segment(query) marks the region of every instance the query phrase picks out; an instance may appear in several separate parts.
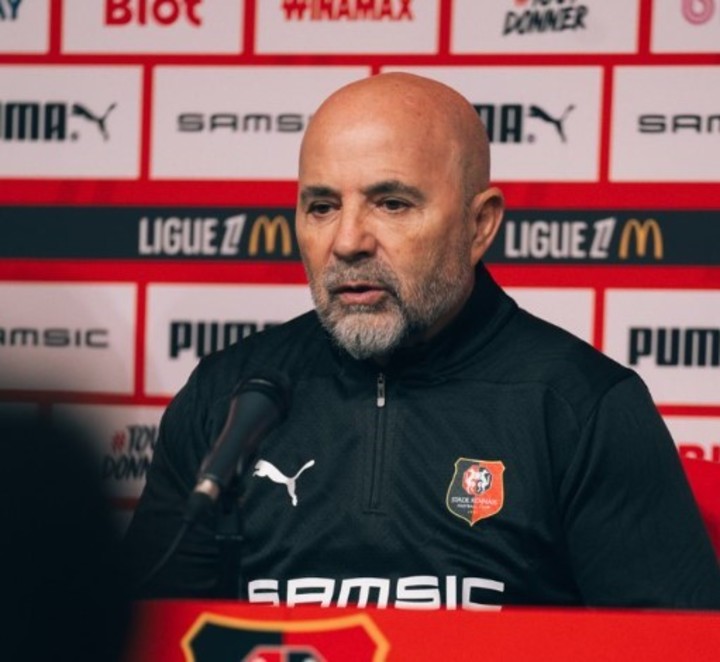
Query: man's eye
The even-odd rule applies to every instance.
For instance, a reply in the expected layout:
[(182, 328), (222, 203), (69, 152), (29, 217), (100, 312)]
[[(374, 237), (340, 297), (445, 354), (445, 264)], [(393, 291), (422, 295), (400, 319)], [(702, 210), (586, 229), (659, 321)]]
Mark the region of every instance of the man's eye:
[(309, 205), (308, 209), (308, 213), (315, 215), (322, 216), (327, 214), (332, 211), (332, 205), (328, 203), (322, 202), (314, 202)]
[(406, 201), (398, 199), (393, 198), (389, 198), (381, 201), (380, 206), (387, 210), (392, 212), (396, 211), (400, 211), (405, 209), (409, 207), (409, 205)]

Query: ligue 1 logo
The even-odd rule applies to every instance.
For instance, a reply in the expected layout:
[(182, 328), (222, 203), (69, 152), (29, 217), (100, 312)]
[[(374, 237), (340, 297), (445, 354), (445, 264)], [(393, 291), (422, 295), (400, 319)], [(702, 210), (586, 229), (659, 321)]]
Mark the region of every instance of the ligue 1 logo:
[(495, 515), (502, 509), (504, 502), (504, 485), (503, 476), (506, 466), (500, 461), (488, 461), (475, 459), (459, 458), (455, 463), (455, 470), (448, 489), (446, 500), (446, 506), (451, 513), (472, 525), (481, 520)]

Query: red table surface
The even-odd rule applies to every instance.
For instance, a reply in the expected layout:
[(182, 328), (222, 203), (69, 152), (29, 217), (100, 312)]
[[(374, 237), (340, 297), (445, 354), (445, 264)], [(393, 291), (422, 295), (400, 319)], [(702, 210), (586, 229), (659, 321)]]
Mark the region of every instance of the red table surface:
[[(666, 660), (719, 661), (720, 657), (720, 613), (694, 612), (538, 609), (504, 609), (500, 611), (443, 611), (302, 607), (288, 608), (250, 605), (223, 601), (149, 601), (136, 604), (133, 630), (126, 657), (127, 662), (206, 662), (206, 658), (196, 658), (191, 643), (192, 637), (207, 622), (232, 630), (245, 629), (283, 633), (286, 647), (312, 645), (329, 662), (333, 660), (492, 660), (496, 661), (535, 660), (569, 661)], [(235, 654), (215, 656), (211, 662), (242, 662)], [(280, 651), (264, 659), (284, 660), (289, 653)], [(358, 646), (358, 635), (364, 640)]]

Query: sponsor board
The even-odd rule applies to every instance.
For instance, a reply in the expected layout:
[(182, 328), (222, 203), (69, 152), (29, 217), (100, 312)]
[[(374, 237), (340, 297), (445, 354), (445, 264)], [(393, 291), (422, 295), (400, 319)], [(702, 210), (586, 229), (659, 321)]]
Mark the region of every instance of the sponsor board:
[(295, 210), (290, 208), (184, 207), (23, 207), (1, 206), (0, 211), (0, 257), (73, 258), (112, 259), (122, 258), (164, 260), (180, 259), (266, 261), (300, 261), (294, 229)]
[(385, 71), (402, 70), (436, 79), (456, 89), (470, 101), (487, 127), (491, 143), (492, 178), (497, 181), (595, 181), (598, 175), (601, 71), (599, 67), (498, 67), (387, 67)]
[(720, 416), (704, 417), (682, 416), (671, 416), (667, 415), (663, 417), (671, 433), (681, 456), (720, 463)]
[(452, 53), (634, 53), (637, 49), (639, 0), (495, 0), (491, 2), (478, 2), (474, 0), (456, 0), (452, 7)]
[[(0, 258), (65, 258), (167, 260), (186, 260), (300, 261), (294, 229), (295, 208), (191, 207), (70, 207), (0, 206)], [(509, 209), (506, 213), (498, 235), (483, 259), (489, 263), (556, 264), (629, 264), (720, 265), (720, 254), (715, 247), (720, 211), (608, 210), (551, 210)]]
[(655, 53), (720, 53), (720, 2), (716, 0), (668, 0), (653, 3), (651, 36), (651, 51)]
[(309, 288), (305, 285), (290, 286), (258, 285), (173, 285), (155, 284), (148, 287), (148, 307), (146, 333), (145, 391), (149, 394), (168, 396), (176, 393), (183, 385), (201, 357), (232, 344), (253, 333), (286, 321), (313, 308)]
[(0, 0), (0, 54), (17, 53), (44, 53), (48, 52), (50, 27), (49, 22), (50, 0)]
[(720, 263), (720, 256), (715, 248), (715, 238), (719, 221), (717, 211), (609, 210), (604, 211), (530, 210), (508, 210), (498, 235), (485, 257), (488, 262), (542, 263), (578, 263), (712, 265)]
[(615, 68), (614, 81), (610, 161), (610, 179), (614, 181), (678, 181), (717, 182), (720, 178), (720, 110), (717, 91), (720, 87), (720, 66), (676, 66), (630, 67)]
[(439, 0), (281, 0), (276, 2), (257, 2), (256, 37), (256, 52), (263, 54), (299, 54), (303, 53), (332, 54), (418, 53), (433, 54), (437, 52), (438, 40)]
[(63, 53), (238, 53), (241, 49), (240, 41), (243, 30), (242, 2), (214, 2), (210, 0), (96, 0), (92, 3), (85, 0), (65, 0), (63, 7)]
[(1, 283), (0, 291), (0, 390), (65, 391), (127, 394), (133, 391), (136, 288), (132, 285), (107, 284)]
[(116, 405), (98, 405), (79, 404), (75, 405), (54, 405), (52, 414), (64, 420), (68, 419), (83, 428), (94, 447), (98, 462), (98, 470), (108, 497), (115, 499), (138, 499), (142, 491), (157, 439), (159, 424), (163, 411), (162, 407)]
[(50, 177), (103, 179), (108, 178), (137, 178), (139, 170), (141, 68), (126, 66), (19, 66), (4, 66), (0, 70), (0, 149), (4, 157), (0, 160), (0, 177)]
[(515, 299), (518, 305), (534, 315), (552, 323), (568, 331), (588, 343), (592, 343), (593, 332), (595, 290), (578, 288), (564, 288), (510, 287), (505, 288), (508, 294)]
[(609, 289), (606, 293), (604, 351), (614, 359), (637, 371), (648, 385), (655, 401), (662, 404), (720, 405), (720, 292), (699, 290), (625, 290)]
[(534, 262), (603, 262), (612, 261), (614, 254), (611, 250), (618, 223), (617, 217), (594, 212), (538, 211), (508, 210), (497, 238), (487, 256), (487, 261)]
[(301, 139), (309, 118), (323, 99), (338, 87), (369, 75), (368, 67), (229, 67), (190, 67), (157, 67), (154, 71), (154, 91), (152, 133), (151, 175), (155, 178), (279, 180), (294, 180), (297, 176), (297, 162)]

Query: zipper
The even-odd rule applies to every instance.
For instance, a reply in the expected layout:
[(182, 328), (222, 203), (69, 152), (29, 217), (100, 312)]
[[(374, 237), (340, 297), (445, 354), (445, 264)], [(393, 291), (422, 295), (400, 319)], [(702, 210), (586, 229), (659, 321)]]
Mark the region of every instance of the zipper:
[(377, 379), (377, 392), (376, 403), (378, 408), (382, 408), (385, 407), (386, 399), (386, 384), (385, 377), (384, 373), (379, 373)]
[(384, 434), (384, 426), (386, 399), (386, 378), (384, 373), (378, 373), (376, 381), (376, 424), (372, 450), (371, 463), (371, 467), (370, 486), (368, 498), (368, 509), (375, 511), (380, 510), (381, 496), (381, 490), (384, 461), (384, 456), (386, 452)]

